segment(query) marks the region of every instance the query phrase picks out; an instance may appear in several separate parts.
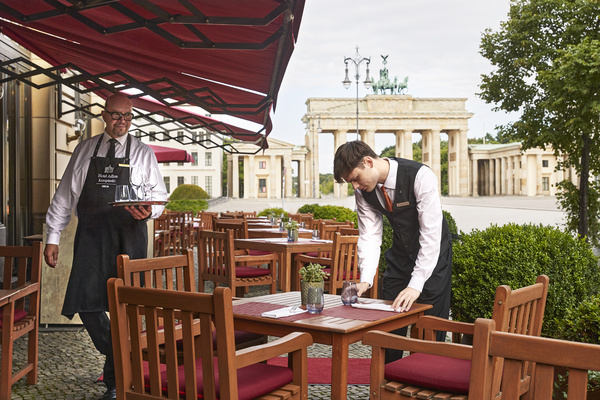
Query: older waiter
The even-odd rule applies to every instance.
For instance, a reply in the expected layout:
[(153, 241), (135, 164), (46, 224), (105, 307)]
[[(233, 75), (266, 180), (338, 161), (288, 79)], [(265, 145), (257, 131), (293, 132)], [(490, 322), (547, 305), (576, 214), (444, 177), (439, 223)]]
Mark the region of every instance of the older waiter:
[[(54, 196), (46, 216), (47, 236), (44, 252), (45, 262), (55, 268), (59, 254), (59, 242), (61, 231), (67, 226), (73, 210), (79, 219), (74, 244), (73, 263), (61, 314), (71, 318), (78, 313), (97, 350), (106, 356), (103, 373), (103, 380), (107, 388), (105, 399), (116, 399), (115, 377), (109, 319), (106, 314), (108, 307), (106, 282), (109, 278), (117, 276), (116, 259), (118, 254), (127, 254), (133, 259), (146, 258), (148, 241), (146, 219), (159, 217), (163, 210), (164, 206), (146, 205), (114, 207), (108, 203), (114, 201), (116, 185), (129, 185), (130, 166), (136, 166), (146, 173), (152, 169), (156, 170), (159, 177), (157, 160), (152, 150), (136, 138), (128, 134), (133, 116), (131, 100), (126, 95), (118, 93), (108, 98), (101, 116), (106, 124), (104, 133), (83, 141), (75, 149)], [(153, 200), (166, 200), (166, 191), (161, 177), (157, 186), (153, 189), (152, 196)]]

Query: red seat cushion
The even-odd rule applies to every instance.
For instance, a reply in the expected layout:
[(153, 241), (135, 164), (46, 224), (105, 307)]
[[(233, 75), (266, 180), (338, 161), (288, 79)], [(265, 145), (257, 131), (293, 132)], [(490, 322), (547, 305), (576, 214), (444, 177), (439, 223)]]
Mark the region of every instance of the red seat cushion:
[(256, 250), (250, 249), (248, 251), (248, 255), (255, 256), (269, 255), (273, 253), (272, 252), (260, 250)]
[(252, 267), (242, 266), (236, 266), (235, 268), (237, 278), (242, 278), (262, 276), (269, 275), (271, 270), (264, 268)]
[(420, 353), (415, 353), (401, 359), (385, 365), (385, 371), (384, 375), (386, 379), (439, 390), (465, 394), (468, 394), (470, 374), (471, 361), (467, 360)]
[[(237, 371), (238, 389), (238, 396), (239, 400), (250, 400), (264, 395), (280, 387), (292, 382), (293, 375), (292, 370), (286, 367), (280, 367), (271, 365), (264, 363), (260, 363), (242, 368)], [(202, 358), (196, 360), (196, 370), (198, 394), (198, 398), (203, 398)], [(185, 384), (184, 365), (178, 367), (179, 385), (179, 390), (180, 394), (186, 394)], [(218, 371), (217, 358), (214, 358), (215, 378), (216, 392), (217, 398), (220, 398), (220, 391)], [(164, 392), (167, 393), (167, 371), (161, 372), (161, 384)], [(150, 387), (149, 380), (149, 374), (145, 373), (144, 378), (146, 383), (146, 387)]]
[[(21, 320), (27, 316), (27, 312), (23, 310), (15, 309), (14, 312), (14, 323), (15, 323)], [(3, 324), (3, 314), (0, 308), (0, 328), (2, 328)]]

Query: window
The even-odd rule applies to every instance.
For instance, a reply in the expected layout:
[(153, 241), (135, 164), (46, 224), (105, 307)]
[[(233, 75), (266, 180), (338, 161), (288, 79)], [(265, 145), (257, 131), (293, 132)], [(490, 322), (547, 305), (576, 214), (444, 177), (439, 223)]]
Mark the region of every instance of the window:
[(549, 191), (549, 177), (542, 177), (542, 191)]
[(192, 152), (192, 156), (193, 160), (192, 162), (192, 166), (197, 166), (198, 164), (198, 152)]
[(205, 166), (212, 166), (212, 153), (210, 152), (206, 152), (205, 155)]
[(164, 141), (167, 141), (167, 143), (170, 139), (170, 137), (168, 133), (167, 132), (163, 132), (163, 137)]
[(196, 185), (198, 185), (198, 176), (192, 176), (191, 179), (191, 184)]
[(177, 137), (179, 140), (183, 140), (184, 136), (184, 132), (182, 131), (178, 131), (177, 133)]
[(266, 169), (266, 161), (259, 161), (259, 169)]
[(185, 164), (183, 162), (179, 162), (178, 161), (177, 166), (182, 166)]
[(178, 176), (177, 179), (177, 185), (179, 186), (184, 184), (185, 182), (184, 177), (182, 176)]
[(151, 131), (149, 134), (149, 141), (152, 142), (156, 141), (155, 131)]
[(163, 179), (165, 186), (167, 192), (169, 193), (171, 192), (170, 187), (170, 177), (168, 176), (164, 176)]
[(204, 188), (207, 194), (212, 197), (212, 176), (206, 176), (205, 179), (205, 188)]
[(262, 178), (260, 179), (259, 180), (259, 193), (265, 193), (267, 192), (266, 183), (266, 179)]
[(547, 160), (542, 160), (542, 167), (546, 168), (549, 167), (549, 161)]

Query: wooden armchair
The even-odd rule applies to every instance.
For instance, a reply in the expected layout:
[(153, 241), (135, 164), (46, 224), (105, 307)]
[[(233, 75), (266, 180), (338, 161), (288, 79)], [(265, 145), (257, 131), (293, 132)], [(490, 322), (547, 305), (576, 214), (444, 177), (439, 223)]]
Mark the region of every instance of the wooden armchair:
[[(313, 341), (308, 333), (294, 333), (267, 344), (236, 351), (234, 346), (232, 301), (230, 288), (217, 288), (213, 294), (182, 292), (148, 288), (126, 287), (121, 279), (111, 278), (108, 283), (109, 306), (111, 317), (111, 331), (115, 360), (117, 399), (146, 399), (177, 398), (196, 399), (201, 395), (205, 399), (235, 400), (240, 398), (267, 399), (281, 398), (298, 399), (307, 399), (307, 348)], [(213, 321), (219, 334), (217, 338), (217, 356), (213, 357), (213, 345), (211, 336), (202, 335), (197, 345), (194, 335), (195, 319), (199, 320), (201, 331), (210, 331)], [(263, 361), (288, 353), (288, 368), (269, 365)], [(175, 339), (182, 335), (184, 363), (180, 366), (177, 361), (177, 344)], [(161, 365), (158, 354), (159, 347), (164, 341), (167, 361)], [(164, 318), (164, 326), (160, 327), (153, 323), (160, 312)], [(144, 348), (148, 348), (148, 361), (143, 361), (142, 352)], [(146, 323), (147, 331), (143, 333), (140, 318)], [(202, 358), (195, 358), (194, 354), (202, 354)]]
[(535, 365), (533, 373), (535, 380), (530, 388), (531, 398), (538, 400), (550, 400), (554, 398), (562, 398), (562, 392), (553, 397), (554, 387), (554, 366), (568, 367), (568, 400), (585, 400), (587, 392), (588, 370), (600, 371), (600, 345), (574, 342), (495, 331), (495, 321), (487, 319), (479, 319), (474, 323), (475, 341), (473, 348), (472, 376), (477, 384), (481, 389), (476, 389), (481, 399), (493, 399), (494, 389), (492, 384), (494, 375), (494, 364), (496, 359), (500, 358), (504, 360), (501, 389), (503, 400), (515, 400), (520, 399), (521, 387), (521, 377), (528, 372), (524, 370), (524, 365), (530, 364)]
[[(455, 399), (466, 399), (468, 394), (470, 398), (481, 399), (470, 392), (469, 373), (471, 366), (472, 346), (453, 343), (434, 343), (436, 331), (446, 331), (474, 335), (474, 324), (458, 322), (430, 316), (419, 318), (410, 336), (424, 341), (416, 348), (412, 349), (405, 346), (407, 342), (401, 336), (376, 334), (367, 336), (363, 339), (363, 344), (373, 346), (373, 358), (371, 366), (370, 390), (372, 399), (407, 399), (426, 395), (450, 398), (450, 393), (456, 395)], [(514, 290), (505, 285), (499, 286), (496, 291), (492, 317), (499, 331), (540, 337), (547, 295), (549, 278), (541, 274), (533, 285)], [(533, 380), (532, 365), (525, 365), (520, 385), (520, 394), (532, 400), (530, 389)], [(401, 359), (384, 365), (384, 348), (390, 348), (417, 352)], [(492, 390), (497, 394), (500, 390), (500, 382), (502, 370), (502, 358), (495, 358), (493, 367)]]
[[(141, 287), (190, 292), (196, 292), (196, 285), (194, 269), (193, 249), (186, 249), (183, 255), (161, 257), (150, 259), (142, 259), (130, 260), (128, 255), (118, 255), (117, 260), (118, 277), (124, 281), (125, 286)], [(234, 333), (236, 349), (244, 348), (260, 344), (266, 343), (266, 336), (237, 330)], [(213, 341), (216, 348), (216, 331), (213, 331)], [(157, 322), (160, 326), (164, 325), (160, 315)], [(160, 355), (164, 356), (164, 349), (161, 349)], [(180, 351), (180, 360), (182, 360)]]
[[(11, 386), (27, 374), (27, 384), (36, 384), (38, 376), (38, 346), (39, 324), (40, 282), (42, 255), (41, 242), (37, 241), (31, 246), (0, 246), (0, 256), (4, 261), (4, 268), (3, 283), (0, 287), (0, 383), (0, 400), (9, 400), (11, 396)], [(28, 334), (27, 351), (27, 363), (23, 366), (13, 366), (13, 349), (15, 340)], [(13, 282), (13, 267), (17, 270), (16, 282)]]
[[(209, 231), (199, 231), (198, 258), (198, 291), (203, 293), (205, 281), (213, 281), (216, 287), (220, 284), (226, 284), (239, 297), (243, 297), (244, 290), (252, 286), (269, 285), (271, 294), (276, 293), (276, 269), (278, 258), (277, 254), (248, 255), (243, 251), (236, 251), (234, 247), (234, 233), (232, 229), (225, 232)], [(260, 268), (264, 264), (268, 264), (269, 268)]]

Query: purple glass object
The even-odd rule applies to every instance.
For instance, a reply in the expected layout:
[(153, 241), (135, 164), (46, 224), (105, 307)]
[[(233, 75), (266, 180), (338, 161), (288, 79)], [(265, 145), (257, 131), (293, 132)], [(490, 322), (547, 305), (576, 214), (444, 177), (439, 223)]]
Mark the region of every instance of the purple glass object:
[(357, 302), (358, 300), (357, 291), (357, 287), (355, 282), (348, 281), (344, 281), (341, 296), (342, 303), (345, 305), (349, 305)]

